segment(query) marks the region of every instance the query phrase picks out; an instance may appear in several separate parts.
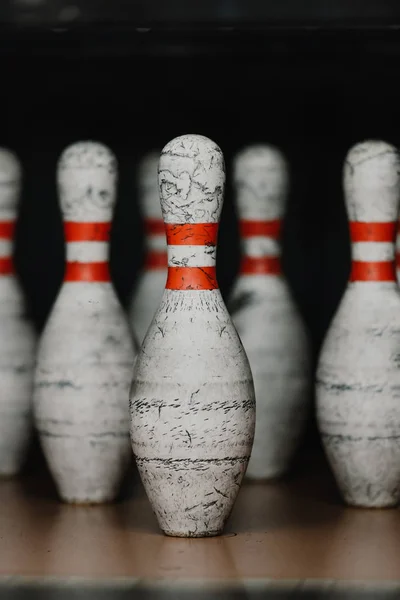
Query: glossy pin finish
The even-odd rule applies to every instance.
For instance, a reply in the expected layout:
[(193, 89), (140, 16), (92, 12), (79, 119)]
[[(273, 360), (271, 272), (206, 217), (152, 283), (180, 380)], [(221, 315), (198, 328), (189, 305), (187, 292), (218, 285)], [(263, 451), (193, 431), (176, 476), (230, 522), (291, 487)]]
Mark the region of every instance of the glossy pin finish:
[(108, 238), (115, 198), (117, 175), (116, 159), (108, 148), (96, 142), (81, 142), (68, 147), (60, 157), (57, 174), (60, 203), (64, 221), (67, 259), (64, 280), (40, 341), (35, 378), (34, 404), (36, 423), (45, 455), (62, 499), (68, 502), (83, 503), (97, 503), (113, 500), (118, 492), (120, 483), (130, 457), (128, 395), (134, 357), (134, 346), (128, 323), (110, 280), (108, 264)]
[(0, 147), (0, 340), (0, 379), (1, 383), (0, 404), (0, 476), (14, 476), (20, 471), (26, 456), (27, 447), (30, 440), (32, 425), (32, 393), (36, 340), (36, 336), (33, 326), (26, 317), (23, 293), (15, 274), (13, 262), (13, 242), (21, 183), (21, 169), (17, 157), (9, 150)]
[(160, 151), (152, 151), (144, 156), (140, 162), (137, 175), (138, 191), (138, 198), (144, 221), (145, 241), (145, 258), (143, 267), (133, 291), (129, 309), (129, 317), (132, 328), (141, 344), (158, 307), (165, 287), (168, 263), (165, 230), (161, 212), (158, 182), (158, 166)]
[(354, 146), (348, 153), (344, 166), (344, 190), (352, 243), (352, 267), (347, 288), (329, 329), (321, 351), (317, 373), (317, 419), (326, 453), (345, 501), (352, 505), (367, 507), (384, 507), (398, 504), (400, 497), (400, 297), (396, 281), (394, 252), (400, 193), (400, 164), (397, 149), (383, 141), (367, 141)]
[(184, 537), (202, 537), (220, 535), (232, 508), (248, 463), (254, 436), (255, 402), (251, 372), (245, 352), (225, 306), (215, 276), (217, 231), (222, 207), (225, 178), (224, 160), (220, 148), (209, 139), (198, 135), (185, 135), (170, 141), (162, 151), (159, 166), (159, 181), (163, 216), (166, 223), (169, 267), (166, 288), (159, 308), (145, 338), (136, 363), (130, 396), (132, 445), (141, 477), (161, 529), (168, 535)]
[(249, 359), (254, 379), (257, 405), (256, 429), (252, 453), (247, 472), (248, 477), (254, 479), (268, 479), (280, 476), (287, 470), (297, 448), (308, 417), (310, 405), (310, 363), (308, 339), (303, 323), (281, 268), (280, 255), (280, 233), (286, 205), (288, 186), (288, 172), (286, 162), (280, 151), (272, 146), (259, 144), (243, 149), (234, 159), (234, 184), (241, 237), (242, 259), (239, 273), (233, 287), (228, 307)]

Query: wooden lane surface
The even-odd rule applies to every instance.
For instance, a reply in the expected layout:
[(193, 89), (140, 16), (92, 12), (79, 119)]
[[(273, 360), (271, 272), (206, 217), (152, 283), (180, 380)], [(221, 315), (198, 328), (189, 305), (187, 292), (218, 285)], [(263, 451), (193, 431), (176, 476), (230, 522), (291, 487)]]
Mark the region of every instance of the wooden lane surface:
[(164, 537), (159, 531), (145, 495), (136, 475), (124, 499), (114, 505), (91, 507), (62, 505), (58, 500), (47, 479), (32, 475), (13, 480), (0, 480), (0, 575), (106, 578), (128, 577), (180, 579), (241, 580), (255, 578), (290, 579), (330, 579), (375, 581), (400, 580), (400, 509), (361, 510), (343, 507), (327, 470), (317, 471), (311, 465), (309, 472), (293, 476), (285, 481), (266, 484), (247, 484), (242, 488), (224, 537), (190, 540)]

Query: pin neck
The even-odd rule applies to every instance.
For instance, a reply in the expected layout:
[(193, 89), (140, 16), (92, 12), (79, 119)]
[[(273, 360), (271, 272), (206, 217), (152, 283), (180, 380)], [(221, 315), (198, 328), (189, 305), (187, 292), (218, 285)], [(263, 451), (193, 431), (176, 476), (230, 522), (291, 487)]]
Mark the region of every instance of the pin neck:
[(218, 223), (205, 223), (173, 224), (167, 223), (165, 227), (168, 247), (168, 273), (166, 289), (177, 290), (213, 290), (218, 288), (216, 276), (216, 251), (218, 231)]
[(111, 222), (84, 222), (66, 221), (64, 224), (64, 229), (66, 245), (66, 258), (67, 258), (64, 281), (73, 282), (110, 282), (110, 275), (108, 258), (109, 246), (109, 239), (111, 226)]
[(279, 218), (274, 220), (240, 220), (239, 227), (241, 239), (242, 257), (240, 268), (240, 275), (264, 275), (277, 276), (281, 274), (281, 263), (280, 259), (281, 251), (280, 243), (281, 221)]
[(145, 238), (144, 242), (145, 250), (145, 257), (144, 266), (145, 270), (164, 270), (168, 267), (168, 262), (166, 244), (166, 237), (164, 221), (162, 219), (150, 218), (146, 218), (144, 222)]
[(15, 271), (13, 257), (14, 244), (15, 224), (15, 219), (10, 219), (6, 220), (0, 220), (0, 276), (7, 276), (15, 274)]
[(396, 282), (396, 273), (395, 248), (394, 244), (397, 226), (397, 222), (360, 222), (354, 221), (349, 224), (351, 243), (352, 241), (352, 261), (351, 270), (349, 278), (349, 282)]

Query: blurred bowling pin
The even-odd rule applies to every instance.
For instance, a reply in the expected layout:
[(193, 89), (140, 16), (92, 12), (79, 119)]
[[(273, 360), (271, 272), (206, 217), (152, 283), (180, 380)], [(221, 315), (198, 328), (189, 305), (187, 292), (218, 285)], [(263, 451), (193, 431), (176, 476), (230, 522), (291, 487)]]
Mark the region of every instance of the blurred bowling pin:
[(130, 455), (128, 393), (134, 359), (134, 348), (127, 320), (111, 283), (108, 260), (109, 234), (115, 198), (117, 174), (116, 159), (107, 147), (95, 142), (81, 142), (68, 147), (61, 156), (58, 165), (58, 184), (66, 244), (66, 266), (64, 280), (40, 341), (37, 362), (34, 403), (36, 422), (44, 452), (62, 498), (67, 502), (94, 503), (112, 500), (116, 495)]
[(1, 383), (0, 404), (0, 476), (14, 475), (19, 472), (24, 461), (32, 427), (32, 412), (31, 407), (36, 338), (32, 324), (26, 319), (23, 294), (15, 274), (12, 255), (15, 223), (21, 182), (21, 171), (18, 159), (13, 153), (5, 149), (0, 149), (0, 341), (0, 379)]
[(168, 535), (187, 537), (215, 536), (221, 533), (235, 501), (249, 459), (254, 435), (255, 403), (251, 372), (245, 352), (227, 311), (217, 284), (215, 268), (218, 224), (222, 207), (225, 178), (224, 160), (220, 148), (209, 139), (198, 135), (183, 135), (167, 144), (160, 155), (159, 178), (162, 211), (166, 226), (168, 249), (168, 277), (162, 301), (139, 352), (131, 389), (131, 434), (133, 449), (141, 477), (161, 529)]
[(167, 256), (165, 229), (161, 213), (158, 183), (158, 163), (160, 155), (159, 151), (154, 151), (144, 156), (139, 164), (138, 173), (138, 197), (142, 213), (144, 217), (145, 239), (145, 248), (146, 252), (144, 265), (137, 284), (134, 289), (130, 305), (129, 315), (132, 328), (141, 344), (157, 309), (158, 309), (166, 282), (168, 261)]
[(397, 225), (396, 244), (395, 250), (396, 264), (396, 275), (398, 284), (400, 285), (400, 220), (399, 220)]
[(249, 359), (254, 379), (257, 405), (256, 430), (252, 453), (246, 476), (256, 479), (266, 479), (280, 476), (286, 471), (297, 448), (309, 412), (310, 396), (310, 365), (308, 340), (301, 318), (281, 269), (279, 237), (286, 204), (288, 185), (288, 175), (286, 163), (281, 153), (276, 148), (266, 145), (254, 145), (245, 149), (237, 155), (234, 164), (234, 178), (243, 256), (238, 277), (234, 285), (228, 307)]
[(400, 162), (396, 149), (383, 141), (366, 141), (355, 146), (349, 151), (344, 166), (344, 190), (352, 244), (352, 266), (348, 285), (322, 346), (317, 373), (317, 418), (325, 450), (343, 497), (348, 504), (367, 507), (381, 507), (396, 505), (400, 498), (400, 297), (396, 280), (394, 254), (400, 191)]

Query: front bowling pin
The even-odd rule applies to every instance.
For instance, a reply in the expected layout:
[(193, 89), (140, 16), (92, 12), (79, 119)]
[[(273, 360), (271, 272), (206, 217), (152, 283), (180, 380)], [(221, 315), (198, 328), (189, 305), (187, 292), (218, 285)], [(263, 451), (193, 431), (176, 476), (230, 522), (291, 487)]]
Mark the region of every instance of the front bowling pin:
[(348, 285), (328, 332), (321, 351), (317, 373), (317, 420), (327, 456), (344, 499), (348, 504), (365, 507), (384, 507), (396, 505), (400, 498), (400, 298), (396, 280), (394, 252), (399, 203), (400, 163), (396, 149), (383, 141), (366, 141), (355, 146), (349, 151), (344, 166), (344, 188), (352, 245), (352, 265)]
[(117, 167), (115, 158), (108, 148), (96, 142), (81, 142), (68, 147), (61, 156), (58, 165), (58, 184), (66, 244), (66, 264), (64, 280), (40, 341), (36, 368), (34, 405), (36, 422), (44, 452), (61, 497), (67, 502), (92, 503), (111, 501), (116, 495), (130, 456), (128, 395), (134, 356), (134, 348), (127, 320), (111, 283), (108, 261), (108, 240), (115, 198)]
[(299, 443), (309, 413), (310, 399), (310, 359), (307, 335), (299, 313), (281, 268), (280, 232), (286, 204), (288, 187), (288, 175), (286, 161), (278, 149), (267, 145), (255, 145), (245, 149), (236, 156), (234, 164), (234, 176), (242, 249), (242, 258), (239, 275), (234, 285), (228, 307), (249, 359), (255, 386), (257, 406), (256, 428), (253, 449), (246, 476), (254, 479), (267, 479), (281, 476), (288, 468)]
[(161, 529), (168, 535), (184, 537), (202, 537), (220, 535), (231, 511), (247, 466), (253, 441), (255, 417), (255, 399), (251, 372), (245, 352), (222, 299), (215, 274), (217, 233), (222, 206), (225, 178), (224, 160), (220, 148), (209, 139), (198, 135), (184, 135), (169, 142), (162, 151), (159, 166), (159, 184), (168, 245), (168, 278), (160, 306), (145, 338), (136, 363), (130, 396), (132, 445), (141, 477)]
[(0, 402), (0, 476), (9, 476), (17, 474), (20, 470), (24, 461), (32, 427), (32, 412), (31, 408), (36, 339), (33, 325), (26, 319), (23, 293), (15, 274), (12, 255), (15, 224), (21, 181), (21, 171), (18, 159), (13, 153), (5, 149), (0, 149), (0, 341), (0, 379), (1, 383)]
[(157, 309), (158, 309), (166, 282), (168, 264), (165, 231), (164, 223), (162, 219), (158, 185), (158, 164), (160, 153), (155, 151), (145, 155), (140, 162), (138, 172), (138, 198), (144, 219), (145, 239), (145, 259), (142, 271), (133, 292), (129, 310), (130, 321), (132, 328), (141, 344)]

